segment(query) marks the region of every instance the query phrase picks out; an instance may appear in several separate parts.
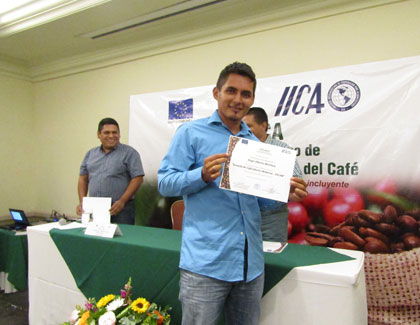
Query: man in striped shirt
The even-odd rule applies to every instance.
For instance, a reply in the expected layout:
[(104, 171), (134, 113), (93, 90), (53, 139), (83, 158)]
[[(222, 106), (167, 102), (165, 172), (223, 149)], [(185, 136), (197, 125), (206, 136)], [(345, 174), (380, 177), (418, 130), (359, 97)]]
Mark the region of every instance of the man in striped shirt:
[[(261, 228), (264, 241), (287, 242), (288, 217), (288, 209), (287, 204), (266, 199), (259, 199), (259, 203), (261, 211)], [(292, 149), (287, 143), (273, 138), (267, 134), (268, 124), (268, 118), (266, 113), (263, 108), (257, 107), (251, 107), (248, 112), (244, 117), (243, 120), (248, 126), (256, 137), (262, 142)], [(295, 187), (295, 190), (290, 192), (289, 199), (291, 201), (300, 201), (307, 195), (305, 182), (302, 178), (302, 172), (297, 160), (294, 167), (293, 177), (291, 179), (291, 187)]]

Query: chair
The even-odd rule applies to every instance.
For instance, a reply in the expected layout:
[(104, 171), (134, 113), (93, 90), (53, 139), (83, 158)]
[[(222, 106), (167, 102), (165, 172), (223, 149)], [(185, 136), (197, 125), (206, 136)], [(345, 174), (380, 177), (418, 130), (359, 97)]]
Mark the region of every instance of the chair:
[(182, 223), (185, 206), (184, 205), (184, 201), (182, 200), (177, 200), (171, 205), (170, 209), (172, 224), (172, 229), (177, 230), (182, 230)]

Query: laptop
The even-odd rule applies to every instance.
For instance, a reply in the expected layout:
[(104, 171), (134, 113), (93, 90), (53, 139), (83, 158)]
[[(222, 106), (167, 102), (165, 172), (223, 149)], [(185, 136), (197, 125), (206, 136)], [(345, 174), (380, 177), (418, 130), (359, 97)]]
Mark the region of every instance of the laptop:
[(9, 210), (12, 218), (15, 223), (13, 227), (13, 229), (17, 230), (21, 230), (26, 229), (26, 227), (31, 225), (28, 220), (23, 210), (16, 209), (12, 209), (10, 208)]

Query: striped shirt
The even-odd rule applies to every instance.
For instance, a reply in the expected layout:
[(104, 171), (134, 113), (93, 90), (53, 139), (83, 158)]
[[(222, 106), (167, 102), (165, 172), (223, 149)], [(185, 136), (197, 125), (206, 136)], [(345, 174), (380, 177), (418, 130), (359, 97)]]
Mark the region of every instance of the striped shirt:
[[(270, 136), (272, 135), (268, 135), (267, 140), (266, 138), (265, 143), (274, 145), (287, 148), (290, 149), (294, 149), (291, 147), (286, 143), (280, 140), (274, 139)], [(302, 171), (296, 159), (294, 169), (293, 176), (297, 177), (302, 178)]]
[[(289, 213), (287, 204), (280, 202), (262, 198), (258, 199), (261, 215), (261, 228), (263, 240), (268, 241), (283, 242), (287, 242), (288, 214)], [(288, 144), (280, 140), (274, 139), (269, 135), (266, 140), (265, 143), (287, 148), (292, 149)], [(302, 178), (302, 171), (296, 159), (294, 169), (293, 176)]]

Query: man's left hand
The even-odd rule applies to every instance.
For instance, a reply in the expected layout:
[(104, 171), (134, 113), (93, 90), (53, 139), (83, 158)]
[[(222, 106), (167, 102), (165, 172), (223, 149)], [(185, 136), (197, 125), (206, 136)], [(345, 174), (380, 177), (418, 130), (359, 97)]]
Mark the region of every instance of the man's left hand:
[(290, 189), (289, 200), (297, 202), (300, 201), (306, 197), (308, 193), (307, 193), (306, 189), (307, 185), (305, 181), (301, 178), (296, 177), (292, 177), (291, 180), (290, 185)]
[(126, 204), (121, 201), (122, 200), (118, 200), (114, 202), (115, 203), (111, 206), (110, 213), (112, 215), (116, 215), (123, 210), (123, 209), (125, 205)]

